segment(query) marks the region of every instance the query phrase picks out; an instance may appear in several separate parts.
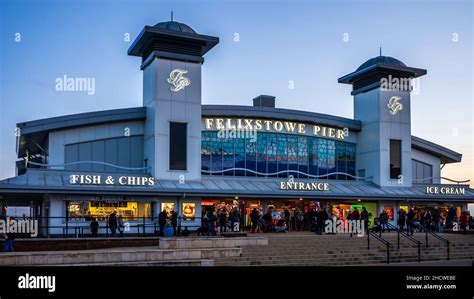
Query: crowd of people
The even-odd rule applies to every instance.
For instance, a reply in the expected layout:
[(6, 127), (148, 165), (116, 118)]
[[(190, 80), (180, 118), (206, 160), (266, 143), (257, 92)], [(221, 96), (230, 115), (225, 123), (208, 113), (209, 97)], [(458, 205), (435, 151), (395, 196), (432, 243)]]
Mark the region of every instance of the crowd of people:
[[(320, 206), (309, 209), (304, 213), (298, 208), (291, 210), (286, 208), (282, 211), (275, 212), (271, 205), (264, 214), (255, 207), (249, 215), (250, 223), (249, 229), (252, 233), (276, 231), (279, 226), (285, 227), (279, 231), (300, 231), (308, 229), (317, 234), (323, 234), (326, 220), (336, 217)], [(452, 229), (454, 224), (466, 233), (469, 226), (470, 216), (469, 211), (463, 211), (458, 219), (455, 208), (451, 207), (445, 215), (439, 208), (415, 210), (411, 207), (408, 212), (403, 209), (398, 210), (397, 227), (402, 231), (406, 230), (412, 236), (414, 232), (428, 229), (441, 234), (444, 228)], [(223, 208), (216, 210), (208, 209), (205, 213), (198, 231), (198, 235), (215, 235), (226, 232), (238, 232), (244, 228), (240, 225), (243, 221), (242, 216), (237, 207), (233, 207), (229, 212)], [(178, 235), (178, 213), (174, 210), (170, 212), (163, 210), (158, 215), (159, 236), (164, 236), (164, 230), (166, 225), (172, 226), (174, 236)], [(117, 216), (115, 211), (109, 215), (107, 223), (112, 237), (123, 235), (125, 227), (122, 215)], [(363, 206), (360, 211), (355, 206), (352, 211), (347, 212), (346, 220), (363, 220), (366, 231), (370, 224), (372, 215)], [(378, 216), (373, 219), (374, 229), (390, 232), (390, 218), (385, 208)], [(97, 219), (92, 218), (90, 225), (92, 235), (97, 237), (99, 226)]]

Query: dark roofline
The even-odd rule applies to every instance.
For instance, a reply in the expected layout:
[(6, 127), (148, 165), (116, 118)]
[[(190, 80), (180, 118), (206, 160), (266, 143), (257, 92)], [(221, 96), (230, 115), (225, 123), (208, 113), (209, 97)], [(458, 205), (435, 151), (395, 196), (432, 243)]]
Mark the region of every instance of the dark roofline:
[(372, 65), (358, 71), (355, 71), (351, 73), (341, 77), (338, 79), (338, 83), (352, 84), (353, 82), (365, 77), (377, 71), (398, 72), (403, 73), (412, 77), (416, 78), (425, 75), (427, 72), (427, 70), (418, 68), (400, 66), (381, 63), (376, 64)]
[(62, 116), (55, 117), (19, 123), (16, 125), (21, 131), (21, 135), (24, 135), (60, 129), (67, 129), (81, 126), (115, 122), (138, 120), (142, 120), (146, 118), (146, 107), (136, 107), (132, 108), (128, 108), (91, 112)]
[(412, 147), (419, 150), (436, 156), (440, 158), (442, 163), (452, 163), (461, 162), (462, 154), (456, 152), (445, 147), (415, 136), (412, 136)]
[(352, 131), (359, 132), (361, 129), (361, 121), (330, 115), (296, 110), (267, 107), (259, 107), (239, 105), (202, 105), (202, 116), (230, 116), (253, 117), (257, 117), (269, 119), (281, 119), (285, 120), (321, 124), (342, 128), (348, 128)]

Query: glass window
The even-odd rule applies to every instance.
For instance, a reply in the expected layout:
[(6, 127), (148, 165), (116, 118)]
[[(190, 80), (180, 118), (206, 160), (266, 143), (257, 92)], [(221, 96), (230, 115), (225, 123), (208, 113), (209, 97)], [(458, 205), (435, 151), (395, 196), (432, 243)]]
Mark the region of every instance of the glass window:
[[(226, 138), (228, 139), (223, 139), (223, 170), (229, 169), (233, 169), (235, 167), (234, 152), (234, 138)], [(223, 172), (223, 175), (233, 176), (234, 174), (234, 170), (231, 170)]]
[(267, 133), (258, 133), (257, 136), (257, 154), (256, 152), (257, 160), (257, 171), (260, 173), (267, 173)]
[(277, 158), (278, 156), (278, 135), (273, 133), (271, 133), (267, 135), (266, 153), (267, 159), (267, 173), (276, 173), (278, 170), (277, 166), (278, 164)]
[[(305, 174), (320, 175), (336, 172), (340, 172), (355, 175), (355, 144), (339, 141), (308, 136), (301, 136), (290, 134), (283, 134), (259, 132), (254, 141), (250, 137), (227, 139), (219, 139), (215, 131), (204, 131), (202, 137), (202, 144), (201, 153), (203, 170), (218, 170), (234, 168), (241, 168), (262, 173), (261, 175), (280, 172), (279, 177), (286, 177), (291, 174), (295, 177), (306, 178)], [(244, 176), (256, 176), (253, 172), (240, 170), (228, 171), (225, 175)], [(341, 180), (354, 179), (342, 174), (334, 175), (328, 178)], [(299, 175), (297, 171), (304, 173)]]
[(327, 149), (328, 142), (326, 139), (318, 138), (318, 175), (324, 175), (328, 173), (328, 147)]
[(201, 153), (201, 166), (202, 170), (209, 171), (211, 170), (211, 154), (212, 150), (211, 143), (212, 145), (211, 138), (211, 132), (203, 132), (202, 136)]
[[(245, 145), (246, 139), (244, 138), (236, 138), (234, 143), (235, 161), (235, 167), (244, 169), (246, 165), (245, 162), (245, 152), (246, 150)], [(234, 173), (237, 176), (241, 176), (245, 175), (245, 172), (241, 170), (235, 170)]]
[(214, 175), (222, 175), (222, 173), (218, 172), (218, 171), (222, 171), (222, 141), (221, 139), (217, 137), (217, 132), (212, 132), (211, 139), (211, 169), (212, 171), (216, 171), (219, 173), (213, 174)]
[(169, 158), (169, 170), (187, 170), (187, 123), (170, 122), (170, 137), (169, 151), (170, 149)]
[(390, 178), (393, 179), (398, 179), (401, 174), (401, 140), (390, 140)]
[[(309, 160), (308, 159), (308, 138), (305, 136), (299, 136), (298, 139), (298, 168), (299, 172), (306, 173), (308, 173), (308, 164)], [(300, 178), (307, 178), (307, 176), (300, 174), (299, 175)]]
[[(245, 141), (245, 168), (249, 170), (256, 171), (257, 171), (256, 161), (256, 150), (257, 144), (256, 140), (254, 140), (250, 138), (246, 138)], [(255, 176), (256, 174), (252, 172), (248, 171), (247, 173), (246, 171), (246, 176)], [(258, 137), (259, 133), (257, 133)]]
[(104, 200), (90, 201), (85, 200), (83, 201), (75, 201), (67, 202), (68, 217), (69, 221), (76, 221), (83, 220), (90, 221), (95, 218), (100, 221), (106, 221), (112, 212), (116, 212), (117, 216), (122, 215), (124, 221), (143, 220), (151, 220), (151, 205), (149, 202), (117, 201), (102, 201)]
[(277, 154), (278, 172), (282, 172), (283, 170), (283, 173), (279, 174), (278, 177), (287, 177), (288, 175), (287, 171), (288, 169), (288, 156), (290, 149), (290, 138), (294, 136), (287, 135), (283, 134), (278, 134), (277, 137), (278, 141), (277, 150)]

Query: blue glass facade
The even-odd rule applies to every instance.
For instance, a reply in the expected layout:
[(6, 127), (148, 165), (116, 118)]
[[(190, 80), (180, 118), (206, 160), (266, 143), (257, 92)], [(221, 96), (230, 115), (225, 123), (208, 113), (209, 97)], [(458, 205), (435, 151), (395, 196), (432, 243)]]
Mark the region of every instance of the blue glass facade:
[[(217, 131), (202, 131), (202, 139), (201, 154), (203, 175), (255, 176), (287, 177), (292, 174), (295, 178), (307, 178), (307, 174), (318, 176), (337, 172), (341, 172), (355, 175), (355, 144), (341, 141), (308, 136), (302, 136), (278, 133), (258, 132), (256, 141), (246, 137), (225, 139), (218, 138)], [(354, 179), (342, 174), (330, 175), (329, 179), (349, 180)], [(237, 170), (233, 168), (238, 168), (246, 170)], [(257, 174), (251, 171), (262, 173)]]

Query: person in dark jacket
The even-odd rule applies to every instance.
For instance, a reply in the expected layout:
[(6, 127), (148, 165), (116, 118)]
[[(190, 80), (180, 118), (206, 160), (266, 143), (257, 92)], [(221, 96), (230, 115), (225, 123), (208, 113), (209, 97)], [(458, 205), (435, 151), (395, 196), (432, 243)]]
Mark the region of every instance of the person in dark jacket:
[(240, 219), (240, 214), (237, 208), (238, 207), (234, 207), (232, 211), (230, 216), (231, 224), (231, 230), (234, 231), (240, 231), (240, 225), (239, 227)]
[(97, 220), (97, 218), (93, 218), (90, 224), (91, 232), (93, 237), (97, 237), (98, 232), (99, 224)]
[(118, 225), (118, 230), (121, 238), (122, 236), (123, 238), (123, 234), (125, 229), (125, 225), (123, 220), (123, 216), (120, 214), (117, 219)]
[(328, 218), (328, 215), (325, 209), (321, 208), (317, 214), (317, 220), (316, 218), (317, 226), (317, 234), (321, 235), (324, 230), (325, 226), (325, 223)]
[(228, 214), (227, 216), (227, 211), (223, 208), (222, 208), (219, 214), (219, 224), (220, 232), (226, 232), (227, 222)]
[(258, 208), (254, 208), (250, 214), (250, 216), (252, 227), (252, 233), (255, 233), (258, 227), (258, 222), (260, 218), (260, 215), (257, 209)]
[(117, 224), (117, 220), (116, 213), (114, 210), (109, 216), (108, 222), (109, 228), (111, 232), (111, 236), (114, 237), (116, 236)]
[(390, 231), (388, 224), (389, 219), (388, 218), (388, 214), (385, 209), (383, 209), (379, 216), (379, 217), (381, 224), (382, 233), (386, 231), (384, 230), (387, 229), (389, 233)]
[(171, 224), (173, 227), (173, 235), (176, 236), (177, 234), (178, 217), (178, 213), (177, 212), (173, 210), (171, 214)]
[(284, 213), (284, 218), (287, 225), (288, 231), (290, 228), (290, 215), (291, 215), (289, 210), (287, 209), (289, 208), (285, 208)]
[(352, 220), (360, 220), (360, 214), (357, 208), (358, 207), (354, 207), (353, 211), (352, 212)]
[(414, 208), (410, 208), (410, 209), (407, 215), (407, 233), (409, 233), (412, 237), (414, 232), (415, 218), (415, 213), (413, 209)]
[(298, 208), (295, 213), (296, 230), (301, 231), (304, 223), (304, 215)]
[[(4, 239), (5, 237), (4, 246), (4, 252), (14, 252), (14, 249), (13, 244), (16, 237), (16, 234), (12, 232), (7, 232), (9, 233), (4, 233)], [(15, 221), (15, 219), (14, 217), (10, 217), (10, 222)]]
[(364, 229), (366, 233), (368, 230), (369, 218), (369, 214), (367, 210), (364, 205), (364, 207), (362, 207), (362, 211), (360, 215), (360, 220), (363, 221), (364, 221)]
[(167, 220), (167, 213), (165, 209), (163, 211), (159, 213), (158, 217), (158, 221), (159, 229), (160, 229), (159, 234), (160, 236), (164, 236), (164, 230)]
[(402, 209), (401, 208), (398, 212), (398, 218), (397, 223), (400, 231), (403, 231), (404, 229), (405, 224), (406, 220), (406, 214), (404, 210)]

